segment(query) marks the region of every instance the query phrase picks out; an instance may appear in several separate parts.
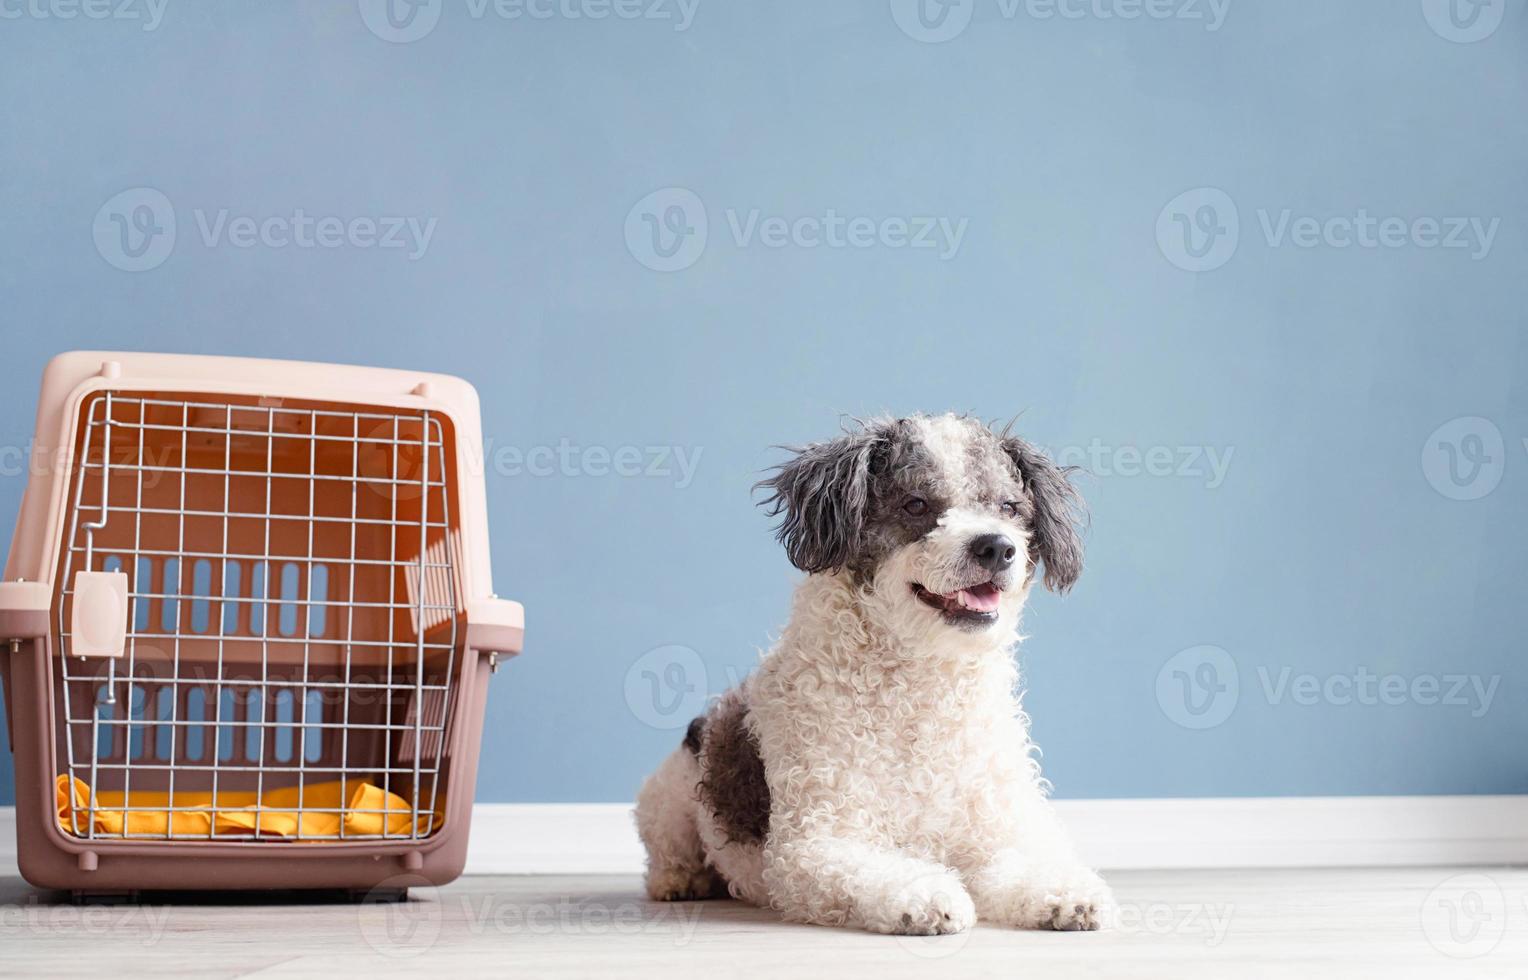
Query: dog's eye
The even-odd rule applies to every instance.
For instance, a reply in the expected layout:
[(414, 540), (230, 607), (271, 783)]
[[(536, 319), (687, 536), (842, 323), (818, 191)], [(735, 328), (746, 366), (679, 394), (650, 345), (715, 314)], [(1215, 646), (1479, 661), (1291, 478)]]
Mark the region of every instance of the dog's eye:
[(1001, 504), (1000, 508), (1001, 512), (1005, 517), (1012, 518), (1016, 518), (1019, 516), (1020, 508), (1018, 503), (1014, 501), (1008, 501)]
[(903, 503), (903, 510), (910, 516), (917, 517), (925, 515), (928, 511), (928, 505), (927, 501), (919, 497), (912, 497)]

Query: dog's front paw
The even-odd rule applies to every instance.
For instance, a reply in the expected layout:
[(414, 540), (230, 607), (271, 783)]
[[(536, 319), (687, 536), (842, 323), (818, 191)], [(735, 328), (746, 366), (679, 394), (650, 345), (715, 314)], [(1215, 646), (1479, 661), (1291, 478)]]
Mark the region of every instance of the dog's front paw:
[(727, 892), (725, 884), (717, 873), (710, 867), (694, 869), (672, 867), (652, 870), (645, 877), (645, 886), (649, 897), (656, 901), (687, 901), (726, 897)]
[(974, 903), (957, 875), (950, 871), (922, 876), (905, 886), (893, 890), (891, 898), (882, 910), (864, 909), (868, 927), (874, 931), (903, 935), (942, 935), (963, 932), (976, 923), (976, 912)]
[(1079, 868), (1050, 877), (1041, 877), (1022, 886), (1024, 900), (1021, 907), (1019, 927), (1067, 931), (1095, 931), (1114, 920), (1115, 910), (1112, 894), (1101, 878), (1090, 869)]
[(974, 884), (982, 918), (1017, 928), (1065, 931), (1092, 931), (1114, 922), (1116, 911), (1110, 889), (1097, 874), (1086, 867), (1065, 865), (1048, 867), (1027, 865), (1010, 860), (989, 868)]

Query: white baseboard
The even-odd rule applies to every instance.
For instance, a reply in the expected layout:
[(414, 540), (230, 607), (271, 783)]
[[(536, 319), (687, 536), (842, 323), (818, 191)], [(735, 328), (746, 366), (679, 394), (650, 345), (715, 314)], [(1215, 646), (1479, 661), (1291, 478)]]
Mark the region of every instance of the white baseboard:
[[(1061, 800), (1054, 803), (1087, 863), (1108, 869), (1166, 869), (1268, 867), (1340, 867), (1528, 863), (1528, 795), (1492, 796)], [(475, 808), (468, 873), (639, 872), (644, 854), (631, 819), (629, 804), (536, 805), (481, 804)]]
[(1528, 863), (1528, 795), (1490, 796), (1330, 797), (1102, 800), (1058, 800), (1055, 804), (1085, 859), (1096, 866), (1116, 869), (1298, 867), (1350, 867)]
[[(1058, 800), (1055, 805), (1089, 864), (1108, 869), (1153, 869), (1504, 864), (1528, 864), (1528, 795), (1492, 796)], [(467, 870), (468, 874), (589, 873), (639, 873), (644, 853), (636, 835), (629, 804), (484, 804), (475, 806)], [(15, 875), (15, 809), (0, 807), (0, 875)]]
[(525, 804), (479, 803), (473, 807), (473, 825), (469, 843), (467, 866), (468, 874), (600, 873), (639, 873), (643, 868), (643, 849), (636, 833), (631, 804), (613, 803), (579, 804)]

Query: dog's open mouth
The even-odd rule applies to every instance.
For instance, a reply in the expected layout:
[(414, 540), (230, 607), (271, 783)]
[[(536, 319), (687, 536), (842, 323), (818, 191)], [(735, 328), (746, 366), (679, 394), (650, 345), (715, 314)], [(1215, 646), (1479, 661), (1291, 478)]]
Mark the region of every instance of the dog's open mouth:
[(992, 581), (979, 584), (959, 589), (947, 594), (936, 593), (917, 583), (911, 583), (912, 589), (919, 600), (942, 613), (948, 622), (973, 626), (988, 625), (997, 621), (1001, 591)]

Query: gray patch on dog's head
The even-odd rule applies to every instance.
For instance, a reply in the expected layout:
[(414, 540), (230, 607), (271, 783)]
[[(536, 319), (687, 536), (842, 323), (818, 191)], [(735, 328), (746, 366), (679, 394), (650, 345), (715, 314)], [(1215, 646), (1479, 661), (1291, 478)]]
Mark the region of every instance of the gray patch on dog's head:
[(734, 692), (723, 698), (706, 717), (701, 743), (700, 764), (702, 776), (699, 788), (700, 801), (712, 814), (730, 841), (748, 843), (763, 840), (768, 830), (771, 799), (757, 739), (746, 724), (746, 703)]
[(1052, 591), (1063, 593), (1070, 589), (1081, 573), (1083, 562), (1081, 531), (1083, 508), (1081, 496), (1069, 480), (1078, 467), (1060, 467), (1030, 443), (1009, 434), (1006, 428), (1000, 435), (1003, 448), (1022, 476), (1028, 509), (1022, 515), (1029, 530), (1031, 569), (1043, 562), (1045, 586)]

